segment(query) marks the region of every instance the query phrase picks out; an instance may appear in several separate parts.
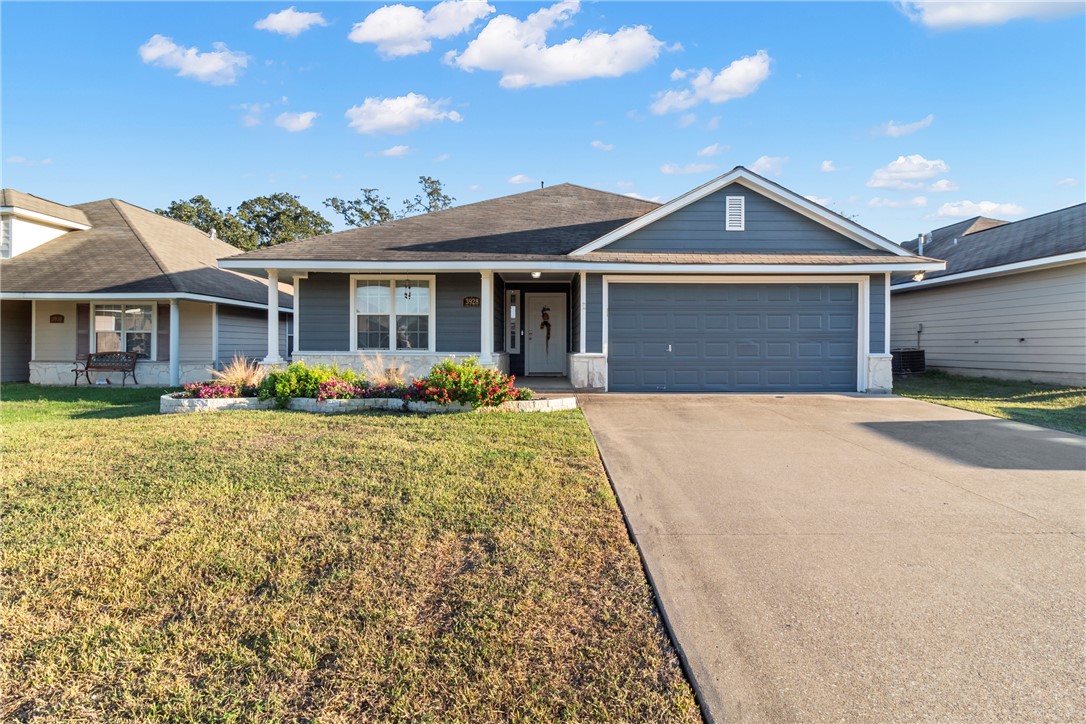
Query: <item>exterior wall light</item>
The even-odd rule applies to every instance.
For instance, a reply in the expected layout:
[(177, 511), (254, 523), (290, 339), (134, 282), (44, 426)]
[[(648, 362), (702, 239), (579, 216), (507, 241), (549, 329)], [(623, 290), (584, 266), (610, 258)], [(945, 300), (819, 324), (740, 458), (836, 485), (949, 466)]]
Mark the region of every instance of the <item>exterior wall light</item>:
[(541, 272), (537, 271), (533, 271), (532, 273), (531, 271), (531, 277), (534, 279), (539, 279), (541, 276)]

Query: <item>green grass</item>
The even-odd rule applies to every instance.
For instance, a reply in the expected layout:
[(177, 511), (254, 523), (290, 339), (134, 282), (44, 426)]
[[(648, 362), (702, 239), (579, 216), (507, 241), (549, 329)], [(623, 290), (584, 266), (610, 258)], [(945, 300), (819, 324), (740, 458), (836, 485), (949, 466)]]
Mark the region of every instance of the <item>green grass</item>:
[(156, 390), (42, 389), (9, 384), (0, 390), (3, 590), (0, 602), (0, 719), (117, 720), (549, 721), (553, 720), (698, 721), (700, 716), (664, 630), (581, 413), (435, 415), (363, 414), (330, 417), (278, 411), (159, 416)]
[(1086, 388), (1049, 385), (1036, 383), (950, 375), (938, 372), (929, 372), (923, 375), (912, 377), (895, 377), (894, 392), (900, 395), (957, 408), (1068, 432), (1086, 435)]

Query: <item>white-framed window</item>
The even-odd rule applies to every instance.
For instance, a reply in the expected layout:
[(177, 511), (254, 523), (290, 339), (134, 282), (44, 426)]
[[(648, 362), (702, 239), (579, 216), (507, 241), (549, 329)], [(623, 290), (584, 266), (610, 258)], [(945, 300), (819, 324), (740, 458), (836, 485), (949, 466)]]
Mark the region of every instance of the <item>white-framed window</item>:
[(351, 303), (352, 335), (352, 351), (374, 350), (395, 352), (414, 351), (434, 352), (435, 340), (435, 276), (381, 276), (353, 275)]
[(745, 231), (745, 197), (741, 196), (726, 196), (726, 231)]
[(135, 352), (141, 360), (155, 359), (156, 315), (156, 305), (152, 303), (126, 304), (107, 304), (94, 304), (92, 311), (94, 333), (91, 338), (92, 352), (105, 352), (118, 351)]
[(9, 218), (0, 219), (0, 258), (11, 258), (12, 254), (12, 220)]
[(520, 290), (506, 290), (506, 339), (505, 350), (512, 354), (518, 354), (520, 350), (520, 336), (522, 313), (520, 302), (521, 294)]

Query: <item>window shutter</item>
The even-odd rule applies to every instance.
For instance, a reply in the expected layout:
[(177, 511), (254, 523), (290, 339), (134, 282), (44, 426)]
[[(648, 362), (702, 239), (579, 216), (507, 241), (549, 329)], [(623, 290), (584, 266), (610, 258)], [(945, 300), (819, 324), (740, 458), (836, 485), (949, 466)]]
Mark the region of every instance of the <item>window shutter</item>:
[(745, 231), (745, 197), (739, 196), (726, 196), (726, 231)]
[(170, 341), (169, 337), (170, 325), (170, 304), (157, 304), (157, 361), (169, 361)]
[(76, 305), (76, 359), (84, 359), (89, 355), (90, 337), (90, 305), (86, 303), (81, 303)]

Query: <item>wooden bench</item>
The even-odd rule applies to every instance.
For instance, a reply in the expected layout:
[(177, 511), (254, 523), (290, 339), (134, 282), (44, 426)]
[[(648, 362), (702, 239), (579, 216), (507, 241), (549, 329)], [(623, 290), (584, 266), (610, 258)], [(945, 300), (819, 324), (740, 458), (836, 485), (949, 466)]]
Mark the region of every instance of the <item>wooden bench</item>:
[(88, 385), (92, 384), (89, 376), (91, 372), (111, 371), (123, 373), (122, 386), (126, 383), (127, 377), (131, 375), (135, 384), (139, 384), (136, 375), (136, 365), (138, 358), (138, 354), (133, 352), (116, 352), (107, 352), (91, 353), (83, 360), (77, 360), (75, 368), (71, 371), (75, 373), (75, 385), (78, 385), (78, 381), (81, 374), (86, 380)]

